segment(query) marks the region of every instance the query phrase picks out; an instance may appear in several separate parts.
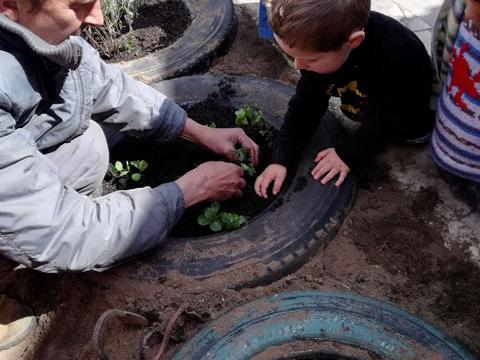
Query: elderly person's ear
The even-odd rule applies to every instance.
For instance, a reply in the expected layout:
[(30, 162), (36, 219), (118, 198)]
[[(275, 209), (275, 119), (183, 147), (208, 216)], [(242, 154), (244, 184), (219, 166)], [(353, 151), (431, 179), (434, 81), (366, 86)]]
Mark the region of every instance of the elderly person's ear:
[(18, 1), (16, 0), (0, 0), (0, 14), (2, 14), (14, 21), (18, 21)]

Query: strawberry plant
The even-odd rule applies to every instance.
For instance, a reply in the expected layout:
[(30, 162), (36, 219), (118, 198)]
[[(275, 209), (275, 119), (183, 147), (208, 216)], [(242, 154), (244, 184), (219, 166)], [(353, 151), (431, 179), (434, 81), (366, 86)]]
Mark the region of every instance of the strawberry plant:
[(247, 219), (245, 216), (234, 213), (230, 213), (222, 211), (220, 211), (220, 206), (219, 202), (215, 201), (209, 206), (204, 209), (203, 213), (200, 214), (197, 219), (197, 223), (202, 226), (206, 226), (208, 225), (211, 231), (216, 232), (223, 230), (231, 231), (237, 229), (242, 225), (247, 223)]

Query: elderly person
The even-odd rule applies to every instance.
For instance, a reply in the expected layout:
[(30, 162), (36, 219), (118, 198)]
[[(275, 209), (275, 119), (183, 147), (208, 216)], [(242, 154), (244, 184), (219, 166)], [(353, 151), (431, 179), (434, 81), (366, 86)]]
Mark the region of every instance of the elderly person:
[(153, 188), (148, 187), (114, 193), (93, 199), (87, 196), (100, 186), (108, 164), (108, 149), (104, 133), (98, 123), (129, 135), (167, 142), (180, 136), (233, 161), (235, 145), (240, 144), (248, 149), (255, 164), (258, 158), (258, 146), (240, 129), (211, 129), (188, 118), (182, 109), (159, 92), (125, 75), (117, 68), (102, 61), (96, 51), (77, 35), (84, 26), (100, 26), (103, 21), (99, 0), (0, 0), (0, 253), (17, 262), (43, 272), (102, 270), (124, 259), (152, 248), (164, 239), (187, 207), (204, 200), (224, 199), (233, 196), (241, 196), (245, 183), (240, 166), (225, 162), (208, 162), (197, 167), (175, 181)]

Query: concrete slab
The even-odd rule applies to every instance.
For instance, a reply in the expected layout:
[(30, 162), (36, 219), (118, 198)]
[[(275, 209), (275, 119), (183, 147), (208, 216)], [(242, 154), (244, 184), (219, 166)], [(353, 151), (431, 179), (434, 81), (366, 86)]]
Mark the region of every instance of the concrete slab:
[(439, 8), (443, 2), (443, 0), (423, 0), (419, 1), (417, 0), (395, 0), (395, 4), (396, 3), (403, 8), (407, 9), (412, 12), (416, 16), (422, 18), (425, 22), (432, 26), (434, 23), (435, 18)]
[(401, 22), (410, 29), (414, 31), (420, 31), (427, 30), (431, 29), (431, 25), (423, 20), (423, 19), (417, 16), (410, 10), (396, 2), (392, 0), (372, 0), (372, 10), (382, 13), (391, 17)]

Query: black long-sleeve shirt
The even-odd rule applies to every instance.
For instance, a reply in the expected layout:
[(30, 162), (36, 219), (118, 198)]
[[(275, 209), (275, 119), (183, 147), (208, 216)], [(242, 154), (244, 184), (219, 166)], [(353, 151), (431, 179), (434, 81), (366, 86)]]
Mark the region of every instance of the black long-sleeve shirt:
[[(351, 168), (357, 166), (374, 154), (379, 152), (392, 139), (410, 139), (426, 135), (433, 128), (434, 117), (429, 107), (432, 73), (430, 57), (422, 43), (414, 33), (395, 20), (379, 13), (372, 12), (365, 30), (366, 36), (361, 45), (352, 51), (346, 61), (339, 70), (330, 74), (320, 74), (309, 71), (301, 71), (301, 77), (297, 85), (296, 93), (289, 102), (289, 107), (284, 119), (273, 161), (289, 167), (295, 164), (303, 149), (315, 131), (327, 109), (330, 96), (340, 97), (342, 102), (341, 109), (350, 118), (363, 124), (354, 134), (344, 134), (334, 147), (341, 159)], [(332, 146), (326, 143), (317, 145), (319, 151)]]

